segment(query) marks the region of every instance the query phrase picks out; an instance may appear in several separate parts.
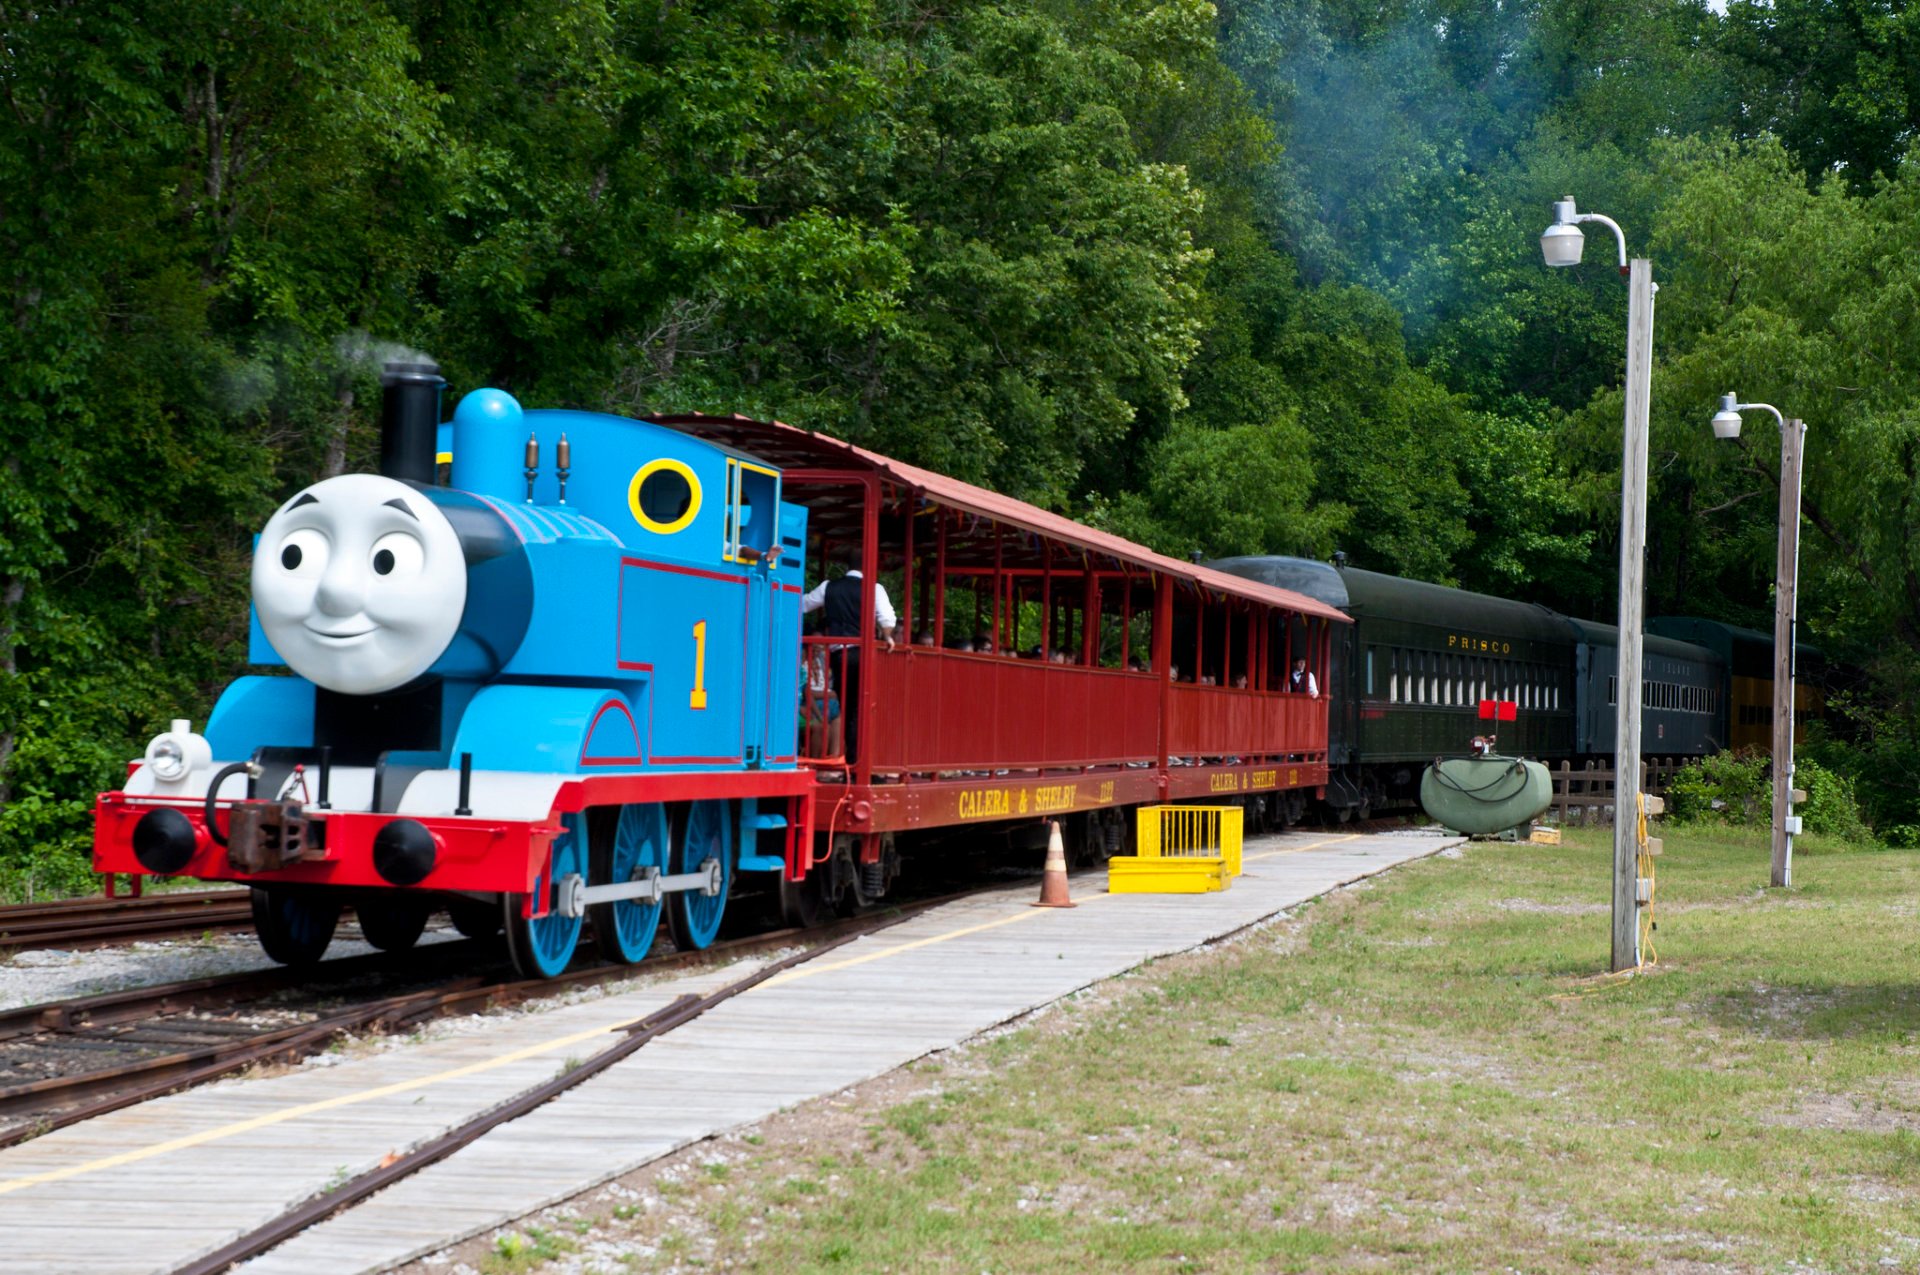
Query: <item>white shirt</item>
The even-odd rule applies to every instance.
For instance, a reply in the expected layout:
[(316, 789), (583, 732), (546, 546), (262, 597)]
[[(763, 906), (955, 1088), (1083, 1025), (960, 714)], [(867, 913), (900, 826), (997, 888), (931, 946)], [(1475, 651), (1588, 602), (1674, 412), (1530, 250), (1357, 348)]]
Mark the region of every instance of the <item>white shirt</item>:
[[(884, 584), (876, 581), (874, 585), (874, 619), (882, 629), (894, 629), (897, 625), (897, 617)], [(801, 613), (807, 614), (819, 609), (824, 605), (827, 587), (830, 581), (823, 581), (802, 598)], [(848, 578), (862, 579), (862, 572), (856, 568), (845, 573)]]
[[(1317, 697), (1318, 693), (1317, 682), (1314, 675), (1311, 671), (1305, 671), (1303, 675), (1305, 693)], [(1284, 688), (1289, 692), (1300, 693), (1293, 682), (1291, 672), (1288, 673)]]

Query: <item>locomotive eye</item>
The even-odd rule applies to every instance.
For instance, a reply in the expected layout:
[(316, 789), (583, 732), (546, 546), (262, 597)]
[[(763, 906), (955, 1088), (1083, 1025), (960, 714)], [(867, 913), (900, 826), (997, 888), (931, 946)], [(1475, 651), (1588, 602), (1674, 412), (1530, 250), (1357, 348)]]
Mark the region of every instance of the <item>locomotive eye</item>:
[(424, 548), (419, 540), (405, 532), (389, 532), (374, 543), (371, 553), (371, 566), (377, 574), (384, 577), (397, 576), (404, 577), (418, 574), (424, 566), (425, 558)]
[(330, 545), (326, 536), (315, 528), (301, 528), (289, 533), (284, 539), (279, 556), (280, 565), (288, 574), (303, 578), (318, 577), (324, 570), (329, 554)]

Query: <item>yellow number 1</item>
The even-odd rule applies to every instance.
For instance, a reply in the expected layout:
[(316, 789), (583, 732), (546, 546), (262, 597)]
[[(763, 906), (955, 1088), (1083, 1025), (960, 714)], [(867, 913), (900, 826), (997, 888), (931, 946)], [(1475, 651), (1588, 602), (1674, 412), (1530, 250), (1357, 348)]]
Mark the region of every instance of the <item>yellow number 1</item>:
[(707, 706), (707, 693), (704, 687), (704, 667), (707, 623), (703, 620), (693, 625), (693, 635), (696, 646), (696, 660), (694, 686), (690, 696), (690, 708), (694, 710), (704, 710)]

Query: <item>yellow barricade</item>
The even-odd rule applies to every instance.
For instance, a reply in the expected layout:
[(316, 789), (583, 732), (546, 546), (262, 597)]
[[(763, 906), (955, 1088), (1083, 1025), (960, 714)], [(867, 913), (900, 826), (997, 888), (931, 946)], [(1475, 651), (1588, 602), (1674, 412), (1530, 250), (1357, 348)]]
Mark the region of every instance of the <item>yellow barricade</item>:
[(1116, 893), (1194, 893), (1224, 890), (1242, 870), (1243, 810), (1238, 806), (1142, 806), (1137, 813), (1137, 855), (1109, 860), (1109, 891)]

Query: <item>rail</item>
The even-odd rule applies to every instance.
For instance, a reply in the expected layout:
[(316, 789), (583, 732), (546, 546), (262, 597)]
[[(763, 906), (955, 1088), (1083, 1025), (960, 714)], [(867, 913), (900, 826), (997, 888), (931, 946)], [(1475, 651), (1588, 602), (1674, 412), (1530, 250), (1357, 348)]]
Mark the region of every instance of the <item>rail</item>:
[[(806, 929), (785, 928), (716, 943), (708, 948), (655, 955), (639, 966), (594, 964), (546, 979), (518, 980), (503, 968), (468, 974), (487, 949), (477, 940), (430, 945), (409, 953), (376, 953), (327, 961), (311, 969), (272, 968), (143, 987), (0, 1011), (0, 1064), (17, 1073), (42, 1072), (42, 1078), (0, 1085), (0, 1149), (152, 1099), (217, 1080), (265, 1062), (291, 1062), (320, 1052), (347, 1035), (407, 1030), (430, 1020), (541, 1000), (591, 986), (717, 963), (864, 931), (872, 918), (852, 918)], [(209, 1020), (228, 1010), (246, 1017), (248, 1003), (272, 1004), (284, 1019), (287, 993), (312, 990), (321, 998), (336, 998), (371, 975), (376, 985), (402, 977), (424, 978), (433, 985), (353, 1002), (333, 1011), (314, 1008), (303, 1022), (235, 1032)], [(968, 891), (922, 899), (885, 913), (891, 916), (939, 905)], [(143, 1035), (188, 1045), (155, 1055), (141, 1050)], [(196, 1029), (209, 1029), (213, 1039), (187, 1044)]]
[(59, 947), (69, 949), (92, 947), (144, 939), (251, 927), (252, 917), (246, 890), (221, 889), (152, 894), (129, 898), (94, 897), (0, 907), (0, 948), (19, 950)]
[(923, 900), (879, 916), (857, 918), (828, 927), (833, 936), (808, 949), (770, 963), (703, 996), (685, 994), (660, 1011), (618, 1029), (625, 1038), (548, 1081), (527, 1090), (438, 1137), (323, 1192), (225, 1246), (178, 1269), (174, 1275), (216, 1275), (267, 1250), (403, 1178), (444, 1159), (504, 1123), (516, 1119), (568, 1091), (665, 1034), (696, 1019), (710, 1009), (794, 967), (857, 940), (902, 923), (946, 900)]

